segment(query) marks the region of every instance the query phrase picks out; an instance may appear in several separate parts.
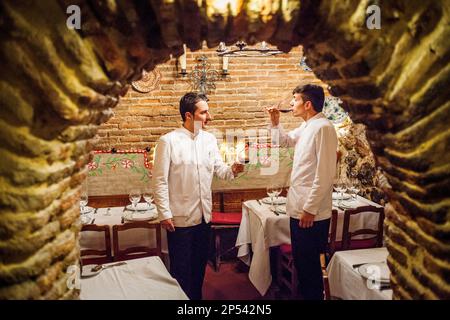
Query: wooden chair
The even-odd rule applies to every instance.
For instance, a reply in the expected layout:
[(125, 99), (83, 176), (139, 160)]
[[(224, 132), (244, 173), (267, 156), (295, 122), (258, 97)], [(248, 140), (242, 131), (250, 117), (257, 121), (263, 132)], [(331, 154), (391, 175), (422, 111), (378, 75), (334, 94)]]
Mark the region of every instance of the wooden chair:
[(108, 263), (113, 261), (111, 249), (111, 242), (110, 229), (108, 225), (102, 225), (88, 224), (82, 226), (81, 232), (88, 232), (86, 231), (94, 232), (104, 232), (104, 237), (105, 243), (104, 250), (94, 249), (83, 249), (80, 253), (82, 265), (95, 264), (99, 264)]
[(236, 234), (239, 228), (242, 217), (242, 212), (212, 212), (211, 225), (213, 245), (213, 266), (215, 271), (218, 272), (220, 268), (220, 264), (222, 263), (222, 257), (236, 247), (234, 245), (224, 251), (222, 249), (222, 243), (221, 239), (225, 232), (236, 231)]
[[(161, 257), (161, 227), (159, 223), (152, 223), (145, 221), (136, 221), (132, 222), (128, 222), (124, 224), (118, 225), (113, 226), (113, 239), (114, 257), (114, 261), (119, 261), (152, 256), (157, 256)], [(124, 249), (120, 249), (120, 239), (119, 235), (121, 231), (131, 230), (129, 229), (149, 229), (149, 232), (154, 229), (156, 236), (156, 247), (146, 246), (141, 246), (127, 247)]]
[[(344, 211), (344, 218), (342, 236), (342, 250), (362, 249), (367, 248), (382, 247), (383, 243), (383, 234), (384, 212), (384, 207), (367, 206), (363, 206), (353, 209), (349, 209)], [(351, 232), (349, 230), (350, 220), (351, 216), (359, 214), (367, 214), (370, 213), (377, 213), (379, 214), (378, 218), (377, 229), (361, 229), (355, 230)], [(363, 239), (355, 239), (353, 238), (360, 235), (373, 235), (372, 237)]]
[(326, 258), (325, 265), (327, 265), (333, 255), (335, 251), (341, 250), (342, 245), (342, 241), (337, 241), (336, 236), (337, 238), (337, 231), (338, 211), (335, 209), (332, 210), (332, 215), (330, 223), (330, 229), (328, 242), (326, 255), (325, 258)]
[(292, 246), (289, 244), (281, 244), (279, 248), (277, 255), (277, 281), (278, 287), (282, 290), (286, 288), (291, 298), (296, 298), (298, 291), (298, 283), (297, 272), (295, 268), (292, 253)]
[[(292, 246), (289, 244), (283, 244), (279, 246), (277, 269), (277, 281), (278, 285), (281, 289), (286, 288), (292, 298), (296, 298), (298, 291), (298, 281), (297, 272), (295, 268), (292, 253)], [(323, 278), (324, 292), (324, 296), (326, 300), (330, 300), (330, 293), (328, 279), (328, 275), (326, 269), (330, 254), (331, 246), (332, 244), (334, 250), (336, 242), (336, 235), (338, 211), (333, 208), (330, 224), (330, 229), (327, 248), (321, 255), (320, 258)]]

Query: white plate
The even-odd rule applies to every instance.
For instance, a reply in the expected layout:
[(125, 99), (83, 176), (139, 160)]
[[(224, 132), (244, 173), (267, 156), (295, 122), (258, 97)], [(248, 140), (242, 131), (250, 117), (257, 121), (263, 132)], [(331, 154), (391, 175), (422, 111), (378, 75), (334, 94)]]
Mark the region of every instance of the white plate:
[(341, 193), (335, 192), (333, 192), (332, 195), (332, 199), (335, 200), (346, 200), (351, 198), (351, 195), (346, 193), (343, 193), (341, 196)]
[(96, 266), (95, 264), (91, 264), (89, 265), (84, 265), (82, 268), (81, 277), (85, 278), (86, 277), (91, 277), (96, 275), (102, 271), (102, 269), (99, 270), (94, 272), (93, 270), (92, 272), (92, 268)]
[(135, 213), (130, 211), (125, 212), (123, 216), (125, 220), (130, 221), (142, 221), (153, 220), (158, 218), (158, 214), (156, 209), (152, 210), (145, 211), (141, 211)]
[(93, 218), (93, 215), (89, 214), (84, 214), (80, 216), (80, 217), (82, 224), (90, 224)]
[(278, 205), (280, 206), (276, 206), (276, 212), (280, 214), (286, 214), (286, 206), (282, 205)]
[(94, 209), (93, 207), (85, 206), (83, 210), (80, 208), (80, 213), (83, 214), (89, 213), (93, 211)]
[[(147, 203), (143, 202), (141, 202), (136, 205), (136, 210), (139, 211), (144, 211), (152, 209), (152, 211), (155, 207), (154, 203), (149, 206)], [(131, 204), (126, 206), (126, 209), (129, 210), (133, 211), (134, 210), (132, 205)]]
[[(273, 200), (273, 204), (286, 204), (286, 199), (287, 198), (279, 196), (281, 197), (274, 197)], [(261, 199), (261, 203), (262, 202), (266, 204), (271, 204), (271, 199), (270, 197), (266, 197), (266, 198)]]
[(342, 201), (340, 203), (337, 201), (336, 200), (333, 204), (337, 207), (339, 207), (345, 209), (351, 209), (356, 208), (355, 203), (350, 202)]
[(390, 280), (390, 271), (388, 267), (386, 262), (381, 262), (377, 263), (369, 263), (361, 265), (358, 269), (358, 271), (360, 275), (367, 279), (372, 280), (383, 282), (389, 282)]

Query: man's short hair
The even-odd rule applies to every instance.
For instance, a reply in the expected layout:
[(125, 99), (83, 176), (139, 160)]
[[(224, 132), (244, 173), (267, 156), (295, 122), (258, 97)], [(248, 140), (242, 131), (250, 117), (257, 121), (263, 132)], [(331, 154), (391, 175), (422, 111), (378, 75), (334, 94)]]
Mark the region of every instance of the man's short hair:
[(207, 96), (203, 94), (199, 93), (191, 92), (187, 92), (180, 100), (180, 104), (179, 109), (183, 122), (187, 121), (186, 120), (185, 113), (189, 111), (193, 116), (197, 108), (196, 105), (199, 101), (203, 101), (207, 102), (208, 100)]
[(293, 94), (300, 94), (304, 102), (309, 101), (310, 101), (313, 106), (314, 110), (317, 112), (321, 112), (323, 108), (324, 100), (324, 91), (322, 87), (317, 85), (309, 84), (305, 84), (307, 85), (300, 85), (296, 87), (293, 91)]

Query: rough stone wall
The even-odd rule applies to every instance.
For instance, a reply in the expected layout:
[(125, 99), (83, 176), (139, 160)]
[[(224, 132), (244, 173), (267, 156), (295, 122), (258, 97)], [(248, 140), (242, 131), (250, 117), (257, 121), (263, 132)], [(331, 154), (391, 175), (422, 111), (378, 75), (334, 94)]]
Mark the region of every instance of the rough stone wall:
[[(395, 299), (430, 298), (450, 298), (449, 194), (450, 185), (449, 118), (449, 26), (450, 3), (446, 0), (382, 1), (382, 30), (365, 29), (365, 10), (371, 1), (301, 1), (255, 1), (240, 2), (229, 11), (212, 2), (199, 9), (196, 2), (62, 1), (57, 2), (41, 1), (28, 2), (0, 1), (0, 65), (2, 69), (0, 76), (0, 191), (0, 298), (73, 298), (78, 293), (66, 286), (67, 266), (77, 262), (79, 184), (85, 177), (85, 166), (97, 125), (106, 121), (120, 94), (127, 90), (127, 84), (140, 77), (142, 68), (149, 70), (169, 59), (169, 54), (181, 55), (183, 41), (193, 50), (200, 49), (202, 39), (212, 48), (224, 40), (230, 44), (241, 38), (251, 43), (265, 40), (285, 51), (302, 43), (309, 63), (319, 78), (332, 85), (332, 94), (340, 96), (353, 119), (367, 124), (369, 142), (392, 187), (389, 191), (391, 207), (387, 209), (386, 233)], [(79, 4), (83, 13), (82, 28), (78, 31), (66, 29), (66, 8), (71, 4)]]
[(314, 1), (303, 1), (297, 30), (310, 64), (317, 75), (331, 86), (330, 92), (342, 99), (353, 120), (367, 125), (367, 137), (378, 162), (392, 187), (386, 189), (391, 202), (386, 209), (385, 231), (390, 255), (388, 262), (391, 272), (395, 299), (423, 299), (450, 298), (450, 216), (448, 191), (450, 186), (450, 130), (448, 125), (450, 110), (450, 91), (445, 89), (449, 85), (450, 73), (448, 38), (450, 34), (449, 22), (450, 6), (449, 1), (379, 1), (382, 10), (381, 30), (369, 30), (364, 26), (365, 10), (371, 1), (350, 1), (346, 2), (322, 1), (319, 7)]
[(338, 165), (338, 176), (349, 185), (356, 186), (359, 190), (358, 194), (373, 201), (382, 205), (386, 205), (388, 201), (387, 195), (383, 192), (383, 186), (386, 182), (386, 177), (377, 165), (369, 144), (366, 138), (366, 132), (364, 124), (355, 124), (351, 123), (344, 123), (344, 126), (338, 130), (338, 138), (339, 142), (338, 147), (340, 155)]

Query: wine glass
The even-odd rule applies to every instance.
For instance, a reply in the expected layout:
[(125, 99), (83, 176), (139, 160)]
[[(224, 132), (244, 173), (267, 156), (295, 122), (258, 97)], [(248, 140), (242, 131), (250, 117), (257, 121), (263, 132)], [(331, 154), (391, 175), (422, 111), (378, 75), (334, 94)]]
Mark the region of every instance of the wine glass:
[(344, 191), (345, 193), (345, 185), (341, 179), (336, 179), (333, 185), (334, 190), (338, 193), (338, 206), (340, 206), (342, 202), (343, 194)]
[(139, 202), (141, 198), (141, 194), (140, 194), (139, 190), (131, 190), (129, 195), (129, 199), (132, 204), (133, 210), (134, 211), (136, 211), (136, 206)]
[(273, 189), (274, 196), (276, 201), (275, 202), (275, 211), (277, 211), (277, 207), (279, 203), (278, 200), (278, 198), (282, 191), (282, 187), (280, 186), (274, 186)]
[(88, 195), (84, 193), (83, 193), (80, 198), (80, 206), (81, 212), (82, 214), (86, 213), (85, 210), (86, 212), (85, 208), (88, 203)]
[(357, 196), (360, 190), (355, 184), (348, 186), (348, 192), (351, 194), (352, 200), (356, 201), (357, 200)]
[(148, 190), (143, 192), (143, 197), (145, 201), (148, 205), (149, 209), (151, 208), (153, 199), (153, 195), (152, 191)]
[(276, 188), (272, 186), (270, 186), (266, 188), (267, 195), (270, 197), (271, 205), (270, 210), (273, 210), (274, 209), (273, 202), (273, 198), (276, 194)]

